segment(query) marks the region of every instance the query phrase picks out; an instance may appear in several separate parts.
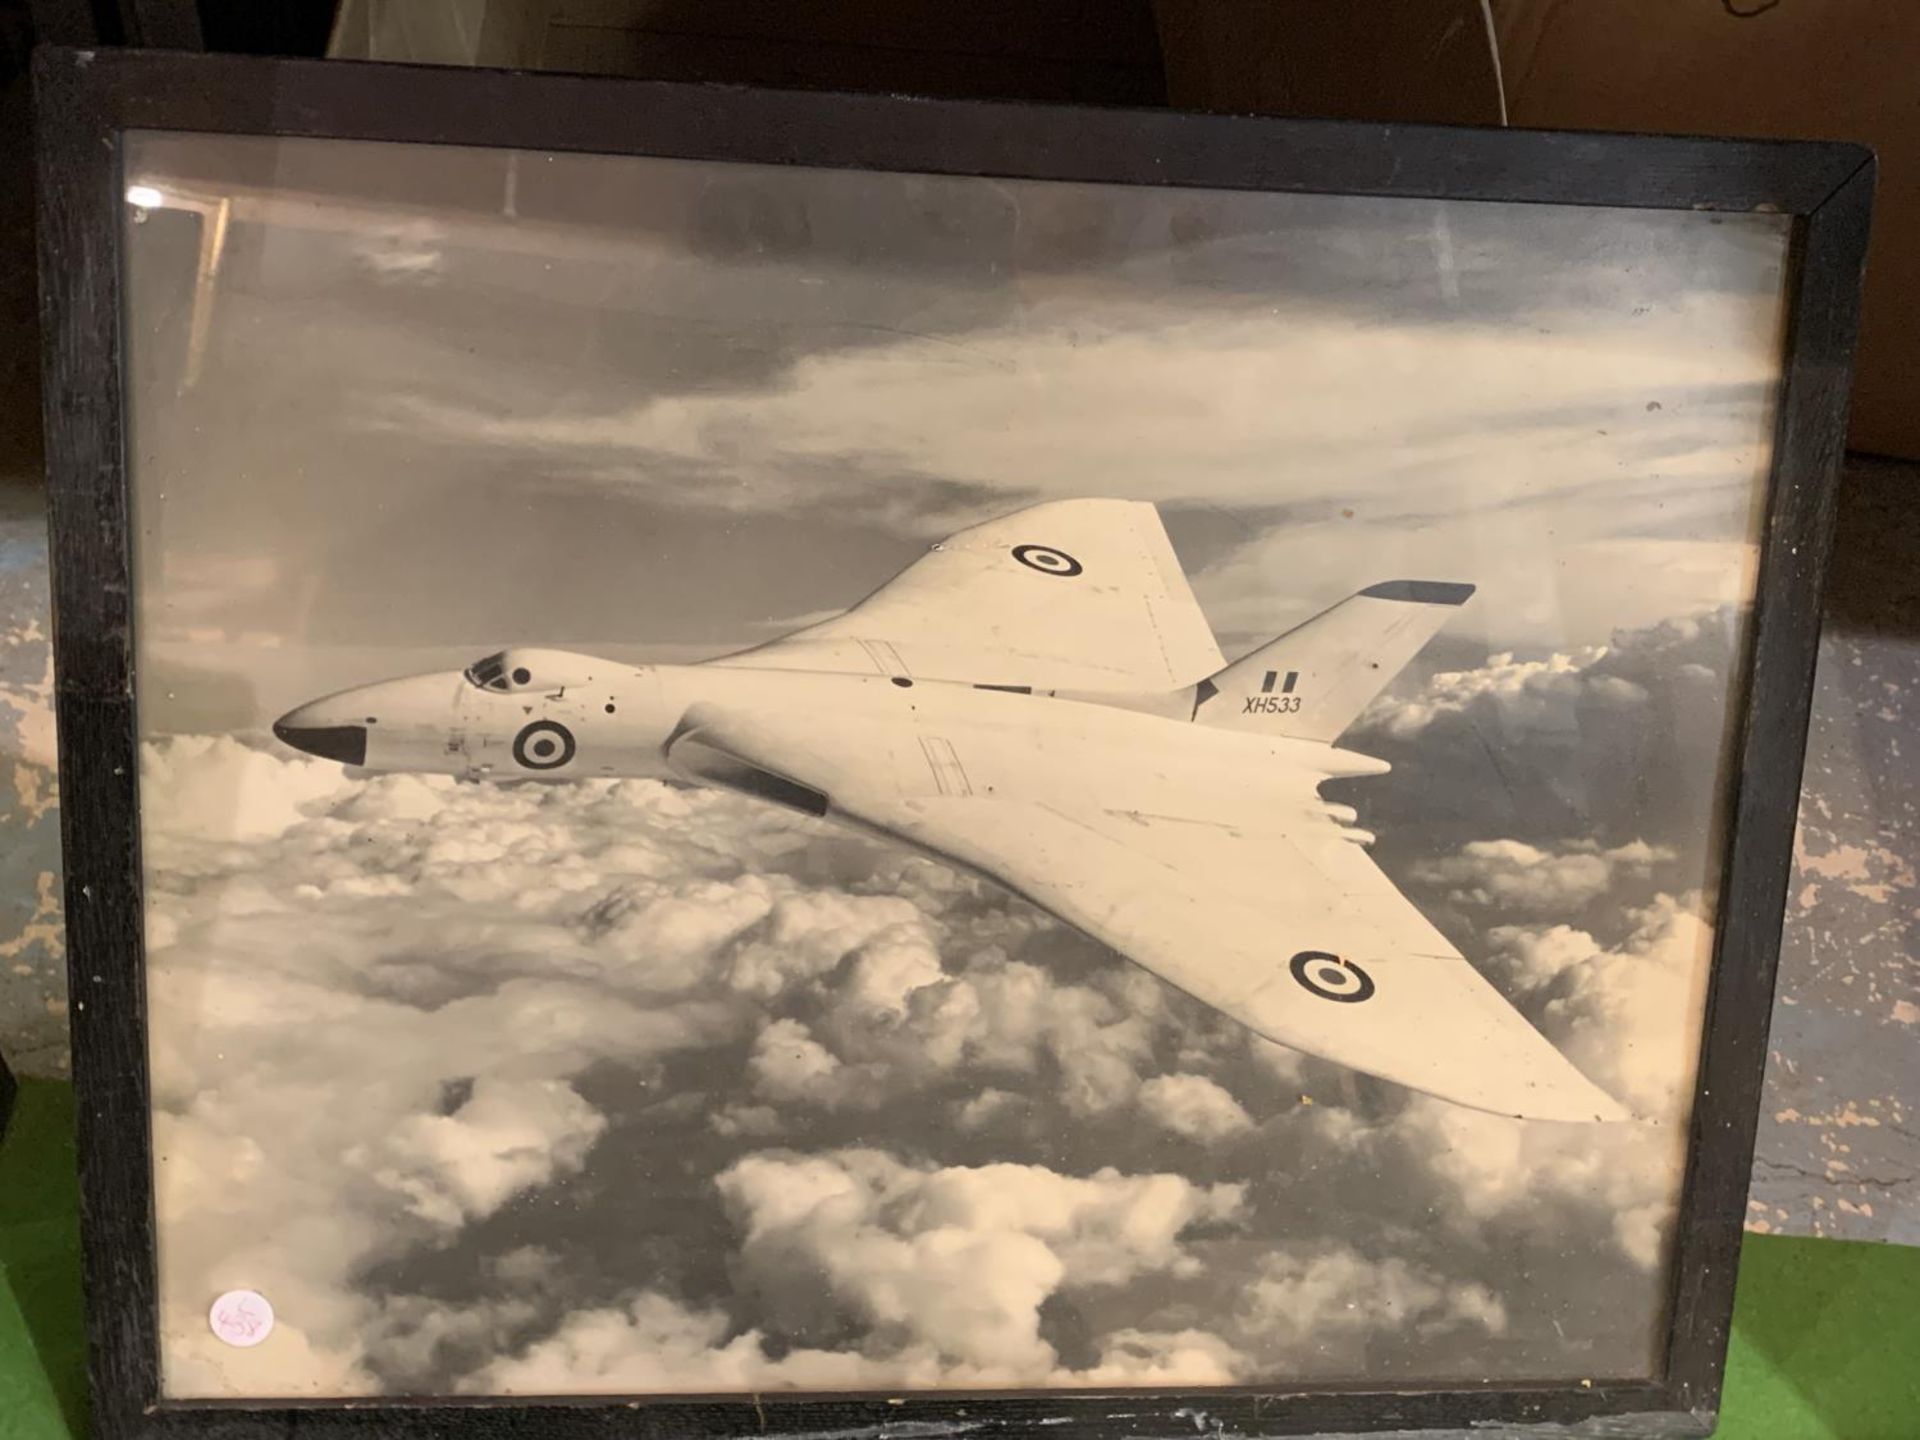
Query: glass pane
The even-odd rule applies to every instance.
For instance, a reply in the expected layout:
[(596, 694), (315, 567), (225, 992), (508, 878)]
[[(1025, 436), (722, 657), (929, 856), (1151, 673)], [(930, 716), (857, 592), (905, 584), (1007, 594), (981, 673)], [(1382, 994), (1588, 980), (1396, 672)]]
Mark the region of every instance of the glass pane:
[[(1727, 771), (1780, 368), (1787, 219), (1141, 188), (156, 133), (129, 145), (126, 224), (164, 1380), (172, 1397), (1508, 1381), (1653, 1374), (1707, 968)], [(215, 1297), (241, 1289), (272, 1304), (268, 1342), (237, 1349), (207, 1324)], [(487, 646), (538, 647), (528, 690), (483, 690), (461, 674)]]

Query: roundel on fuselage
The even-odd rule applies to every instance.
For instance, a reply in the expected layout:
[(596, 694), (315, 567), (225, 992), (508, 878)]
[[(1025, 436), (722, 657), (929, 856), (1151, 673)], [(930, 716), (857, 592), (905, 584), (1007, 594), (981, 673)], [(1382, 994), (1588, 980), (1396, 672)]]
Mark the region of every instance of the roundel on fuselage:
[(512, 753), (515, 761), (527, 770), (544, 771), (560, 768), (572, 760), (576, 752), (576, 741), (566, 726), (551, 720), (539, 720), (524, 726), (513, 740)]

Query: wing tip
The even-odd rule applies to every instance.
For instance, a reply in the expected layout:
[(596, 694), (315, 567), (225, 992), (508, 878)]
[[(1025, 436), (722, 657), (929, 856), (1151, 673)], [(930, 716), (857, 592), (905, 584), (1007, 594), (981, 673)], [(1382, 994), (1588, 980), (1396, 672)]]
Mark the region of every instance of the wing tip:
[(1361, 596), (1380, 599), (1426, 604), (1453, 606), (1460, 606), (1475, 593), (1476, 587), (1471, 583), (1405, 579), (1397, 579), (1377, 583), (1358, 592)]
[(1522, 1120), (1585, 1124), (1616, 1124), (1637, 1123), (1642, 1119), (1597, 1086), (1588, 1082), (1575, 1093), (1560, 1091), (1545, 1098), (1545, 1103), (1533, 1104), (1507, 1112)]

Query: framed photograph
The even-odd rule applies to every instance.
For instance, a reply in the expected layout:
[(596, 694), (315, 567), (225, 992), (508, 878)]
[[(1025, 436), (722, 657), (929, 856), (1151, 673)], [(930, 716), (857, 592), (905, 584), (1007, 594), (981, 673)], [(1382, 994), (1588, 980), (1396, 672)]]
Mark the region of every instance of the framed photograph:
[(1603, 1422), (1609, 1434), (1705, 1434), (1714, 1419), (1747, 1184), (1871, 189), (1871, 157), (1850, 146), (1431, 129), (920, 101), (311, 62), (55, 51), (38, 71), (58, 695), (97, 1425), (106, 1440), (163, 1435), (1252, 1435)]

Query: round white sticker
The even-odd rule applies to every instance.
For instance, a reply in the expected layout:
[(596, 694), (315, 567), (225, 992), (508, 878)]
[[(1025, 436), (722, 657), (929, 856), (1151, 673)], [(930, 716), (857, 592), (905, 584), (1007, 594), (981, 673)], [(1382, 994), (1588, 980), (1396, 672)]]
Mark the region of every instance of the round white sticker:
[(212, 1305), (209, 1312), (209, 1324), (215, 1335), (227, 1344), (238, 1347), (251, 1347), (264, 1341), (272, 1331), (275, 1321), (273, 1309), (265, 1297), (251, 1290), (234, 1290), (222, 1294)]

